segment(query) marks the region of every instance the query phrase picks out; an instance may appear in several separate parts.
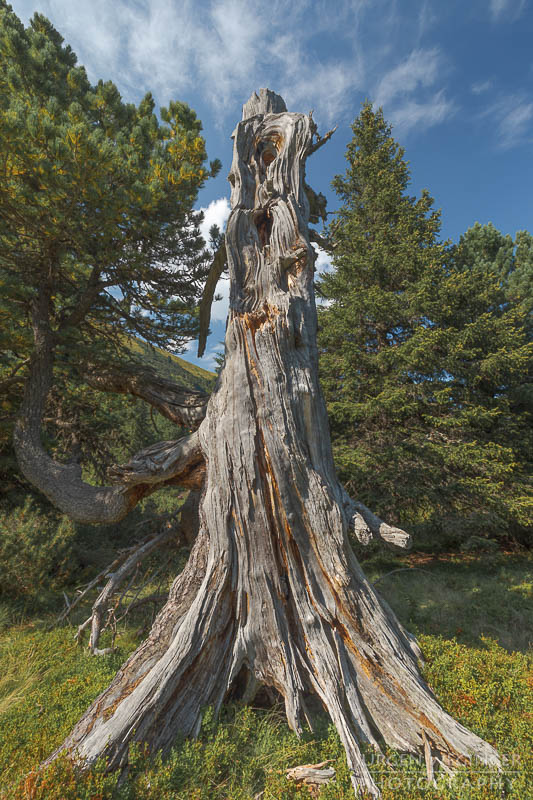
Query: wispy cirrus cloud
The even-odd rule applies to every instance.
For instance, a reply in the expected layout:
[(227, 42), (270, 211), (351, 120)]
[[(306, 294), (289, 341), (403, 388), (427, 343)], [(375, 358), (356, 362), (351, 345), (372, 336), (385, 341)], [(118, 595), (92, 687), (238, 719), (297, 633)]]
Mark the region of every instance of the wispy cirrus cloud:
[(520, 17), (526, 6), (527, 0), (490, 0), (489, 5), (490, 14), (493, 21), (505, 21), (510, 22), (514, 21)]
[(457, 110), (456, 103), (447, 98), (445, 91), (440, 85), (448, 69), (444, 57), (438, 48), (416, 49), (382, 76), (377, 85), (374, 95), (374, 103), (379, 106), (383, 106), (387, 117), (399, 129), (405, 133), (414, 128), (418, 130), (425, 129), (444, 121), (452, 116)]
[(413, 50), (406, 58), (387, 72), (378, 83), (375, 96), (375, 102), (380, 105), (387, 105), (399, 96), (406, 95), (419, 88), (433, 85), (437, 77), (439, 66), (442, 60), (440, 52), (437, 47), (428, 50), (420, 49)]
[(507, 150), (525, 144), (533, 142), (533, 101), (524, 94), (518, 93), (501, 99), (489, 107), (482, 116), (492, 122), (496, 136), (497, 145), (502, 149)]
[(490, 90), (493, 86), (493, 81), (489, 79), (490, 80), (481, 81), (473, 83), (470, 87), (470, 91), (475, 95), (479, 95), (484, 93)]
[[(161, 104), (176, 96), (202, 101), (210, 106), (219, 122), (225, 121), (252, 91), (264, 85), (282, 92), (292, 107), (314, 108), (320, 124), (352, 117), (360, 98), (378, 83), (382, 102), (398, 94), (397, 83), (408, 84), (409, 101), (428, 104), (430, 98), (419, 96), (434, 81), (435, 94), (442, 89), (435, 73), (438, 51), (420, 49), (410, 52), (435, 16), (431, 0), (425, 0), (421, 15), (402, 15), (397, 4), (384, 0), (337, 0), (334, 6), (328, 0), (190, 0), (79, 0), (74, 4), (69, 0), (13, 0), (14, 10), (26, 21), (36, 7), (49, 17), (73, 47), (93, 80), (111, 77), (128, 99), (136, 99), (150, 88)], [(441, 119), (434, 110), (427, 120)]]
[(448, 120), (457, 112), (456, 104), (446, 98), (444, 90), (440, 90), (433, 95), (427, 101), (408, 100), (400, 106), (391, 110), (388, 115), (395, 128), (395, 133), (406, 133), (414, 129), (421, 131)]
[[(288, 97), (309, 103), (313, 99), (319, 114), (332, 117), (346, 100), (346, 93), (359, 84), (358, 75), (362, 61), (355, 34), (361, 9), (366, 5), (365, 0), (340, 0), (334, 14), (330, 13), (327, 3), (298, 0), (199, 0), (136, 0), (113, 0), (80, 0), (75, 5), (69, 0), (41, 0), (38, 7), (58, 28), (77, 53), (92, 79), (110, 76), (130, 98), (152, 88), (164, 104), (171, 97), (188, 92), (201, 95), (221, 116), (260, 86), (284, 87)], [(348, 55), (341, 63), (336, 56), (316, 58), (317, 42), (324, 32), (350, 42)], [(26, 21), (36, 8), (36, 0), (14, 0), (14, 10)]]

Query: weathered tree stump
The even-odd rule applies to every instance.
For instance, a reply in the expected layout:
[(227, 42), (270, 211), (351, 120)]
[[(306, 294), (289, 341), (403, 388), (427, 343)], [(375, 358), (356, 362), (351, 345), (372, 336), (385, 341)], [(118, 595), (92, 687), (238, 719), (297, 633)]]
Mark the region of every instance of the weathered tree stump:
[(247, 685), (248, 697), (260, 683), (276, 689), (284, 698), (288, 723), (298, 733), (307, 717), (305, 694), (316, 693), (331, 716), (346, 750), (354, 788), (379, 794), (361, 753), (360, 744), (394, 747), (452, 767), (465, 764), (474, 756), (490, 766), (500, 764), (495, 750), (444, 712), (419, 673), (417, 645), (364, 576), (349, 543), (348, 532), (351, 527), (363, 542), (378, 535), (405, 547), (408, 535), (385, 525), (361, 505), (350, 501), (337, 478), (332, 457), (325, 406), (319, 387), (313, 278), (315, 253), (309, 239), (309, 198), (304, 178), (306, 157), (317, 148), (316, 129), (311, 116), (287, 112), (282, 98), (266, 89), (245, 104), (242, 119), (234, 133), (234, 156), (229, 178), (232, 188), (226, 243), (231, 289), (225, 364), (193, 443), (195, 466), (200, 452), (205, 466), (199, 534), (184, 572), (177, 579), (151, 633), (81, 719), (57, 753), (66, 750), (84, 767), (104, 755), (112, 769), (126, 764), (130, 742), (146, 742), (152, 750), (169, 748), (177, 733), (196, 735), (205, 706), (219, 708), (236, 678)]

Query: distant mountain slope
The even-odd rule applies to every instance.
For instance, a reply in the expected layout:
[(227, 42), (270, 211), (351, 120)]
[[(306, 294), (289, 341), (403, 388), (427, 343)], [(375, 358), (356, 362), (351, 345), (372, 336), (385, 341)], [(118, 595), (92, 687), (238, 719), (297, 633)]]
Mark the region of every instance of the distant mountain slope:
[(138, 339), (130, 339), (130, 346), (132, 353), (150, 366), (160, 375), (182, 386), (197, 389), (210, 393), (213, 389), (216, 378), (215, 374), (190, 363), (183, 359), (157, 348), (153, 347)]

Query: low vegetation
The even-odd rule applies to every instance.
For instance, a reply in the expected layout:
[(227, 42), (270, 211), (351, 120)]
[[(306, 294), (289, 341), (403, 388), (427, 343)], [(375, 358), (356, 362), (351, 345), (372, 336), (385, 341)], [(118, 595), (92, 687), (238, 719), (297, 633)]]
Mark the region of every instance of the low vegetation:
[[(136, 752), (127, 778), (120, 783), (116, 774), (107, 776), (101, 764), (84, 776), (77, 775), (69, 763), (61, 759), (44, 772), (37, 772), (38, 765), (64, 737), (98, 692), (105, 688), (130, 651), (136, 646), (148, 610), (128, 616), (118, 632), (116, 653), (105, 657), (90, 657), (74, 640), (75, 626), (89, 611), (87, 606), (75, 610), (69, 626), (48, 628), (56, 614), (13, 616), (13, 608), (0, 606), (3, 629), (0, 636), (0, 800), (252, 800), (263, 791), (262, 800), (309, 798), (309, 790), (286, 781), (285, 770), (300, 764), (331, 760), (337, 778), (319, 794), (322, 800), (342, 800), (353, 797), (343, 749), (327, 719), (316, 708), (316, 729), (299, 739), (287, 728), (283, 708), (247, 708), (232, 704), (224, 708), (218, 722), (207, 709), (200, 737), (194, 741), (178, 741), (167, 759)], [(445, 709), (497, 747), (505, 760), (502, 775), (471, 767), (455, 776), (437, 775), (437, 786), (428, 784), (424, 763), (390, 752), (382, 759), (369, 752), (367, 757), (385, 800), (499, 800), (502, 796), (515, 800), (533, 798), (533, 716), (533, 662), (528, 650), (533, 640), (533, 559), (526, 553), (441, 554), (437, 558), (419, 551), (399, 559), (375, 550), (362, 565), (406, 625), (417, 633), (426, 659), (425, 675)], [(55, 590), (56, 610), (63, 601), (61, 591)], [(170, 580), (175, 563), (170, 566), (165, 579)]]

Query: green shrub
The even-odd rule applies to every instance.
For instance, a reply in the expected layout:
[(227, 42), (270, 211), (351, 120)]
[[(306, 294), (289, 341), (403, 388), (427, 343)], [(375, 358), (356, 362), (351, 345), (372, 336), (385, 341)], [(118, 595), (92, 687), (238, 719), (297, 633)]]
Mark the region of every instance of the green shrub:
[(49, 591), (62, 584), (67, 580), (72, 569), (72, 550), (76, 532), (74, 524), (67, 518), (52, 511), (46, 512), (29, 496), (22, 506), (8, 510), (0, 511), (0, 596), (15, 598), (30, 598), (44, 591)]

